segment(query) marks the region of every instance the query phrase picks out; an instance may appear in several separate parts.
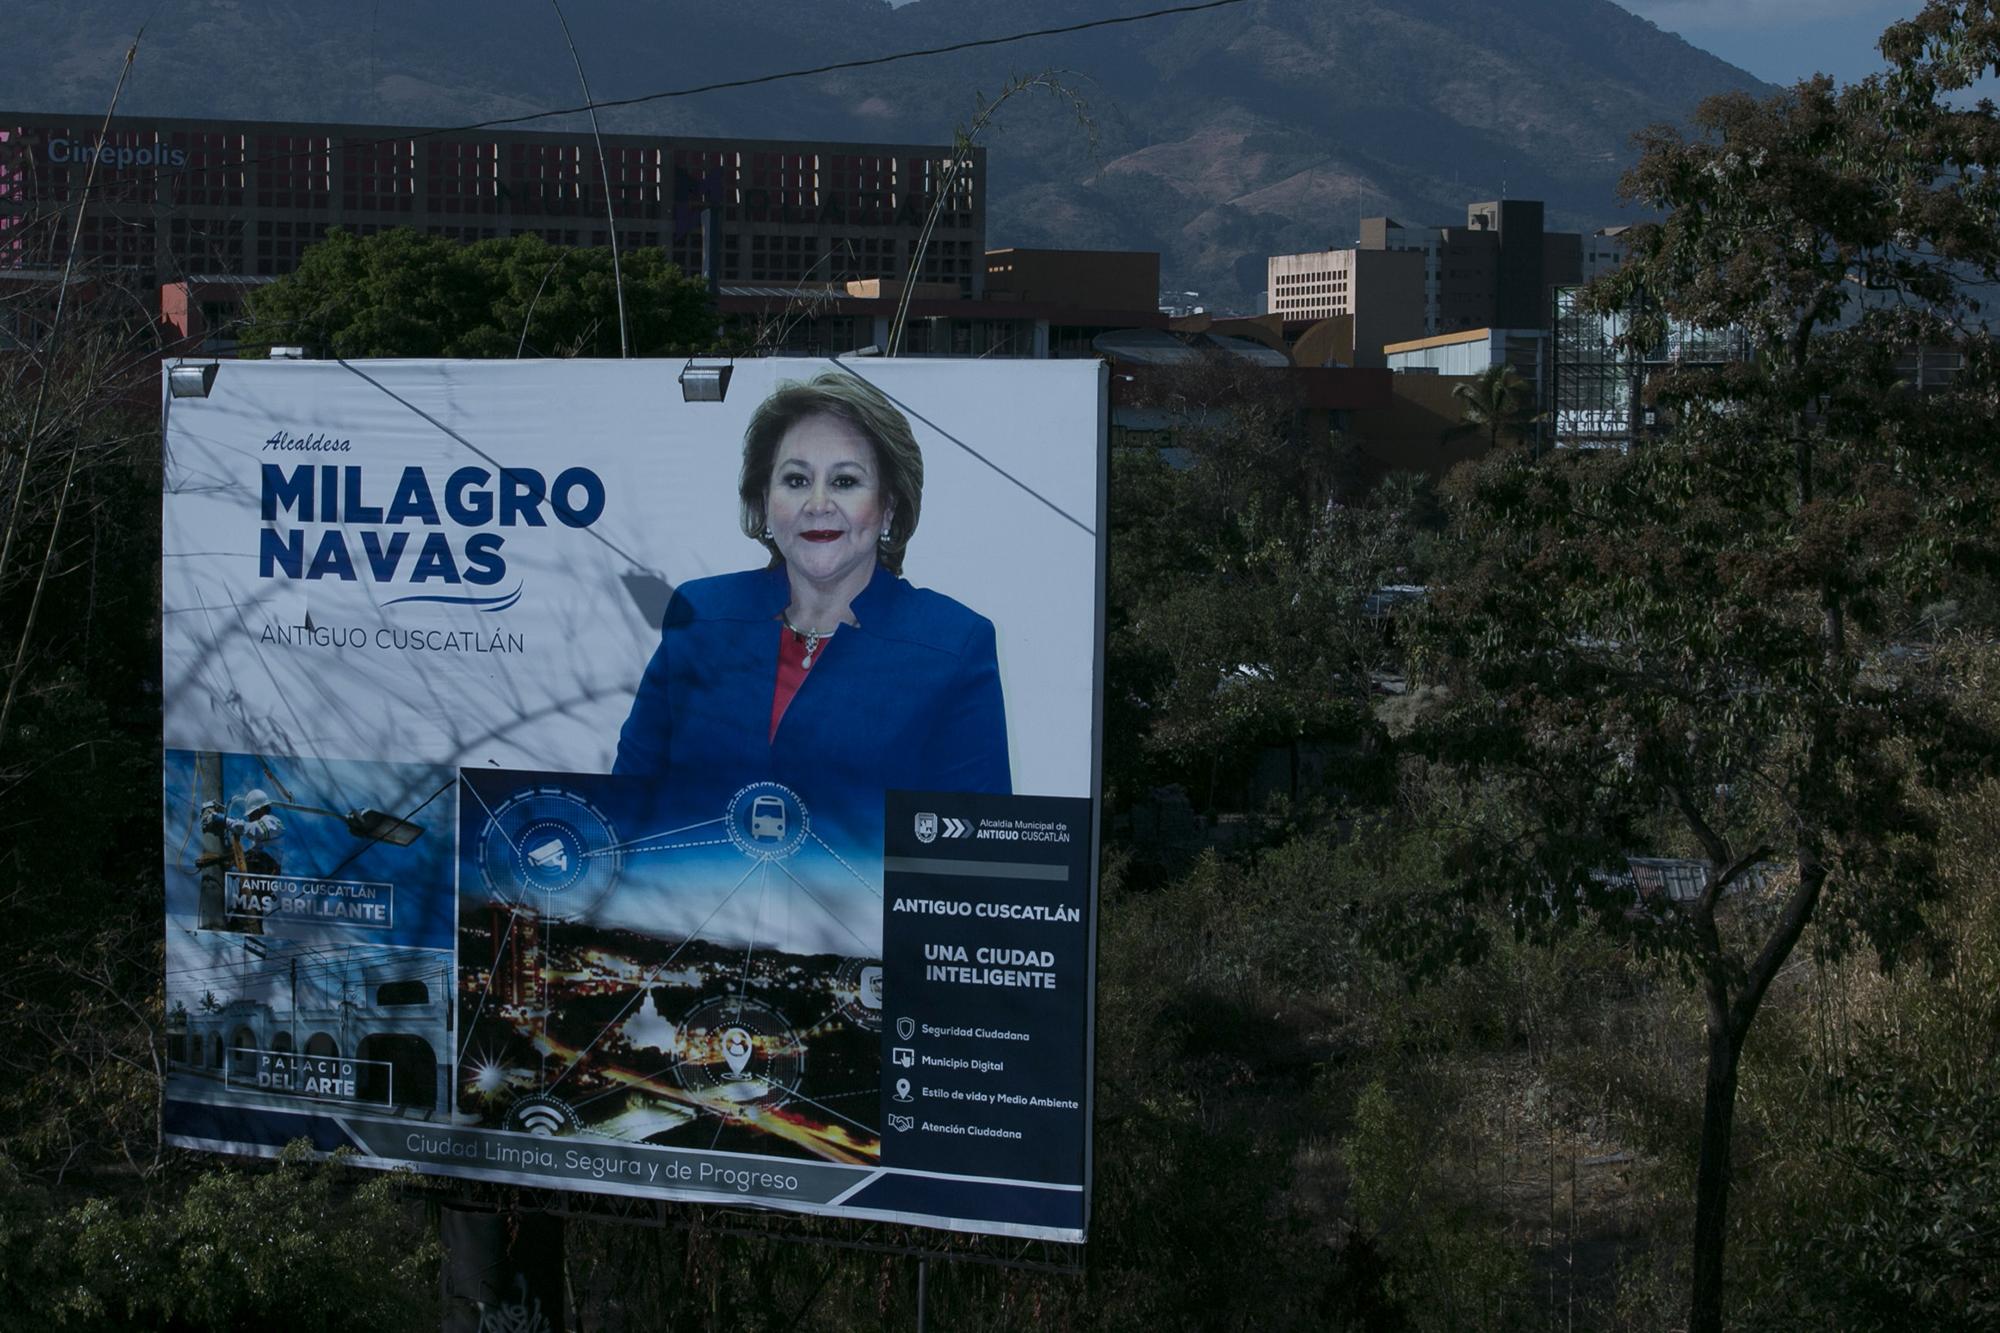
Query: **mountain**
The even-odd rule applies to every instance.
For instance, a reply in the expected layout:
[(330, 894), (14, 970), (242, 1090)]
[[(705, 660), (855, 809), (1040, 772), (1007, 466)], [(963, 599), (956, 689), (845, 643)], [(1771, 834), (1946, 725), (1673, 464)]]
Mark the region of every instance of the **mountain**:
[[(1550, 225), (1586, 229), (1621, 220), (1614, 188), (1638, 128), (1683, 118), (1703, 96), (1728, 89), (1766, 90), (1748, 75), (1604, 0), (1243, 0), (1225, 8), (603, 111), (605, 130), (942, 143), (1011, 81), (1048, 71), (1075, 99), (1033, 89), (1011, 98), (989, 125), (988, 243), (1159, 249), (1168, 286), (1198, 290), (1214, 306), (1249, 309), (1262, 286), (1264, 255), (1351, 242), (1359, 216), (1384, 212), (1407, 222), (1462, 221), (1465, 202), (1504, 195), (1547, 201)], [(123, 114), (456, 125), (576, 104), (581, 98), (553, 8), (540, 0), (316, 4), (295, 0), (11, 0), (9, 58), (0, 68), (0, 106), (23, 111), (102, 112), (134, 32), (152, 15), (119, 106)], [(1160, 0), (911, 0), (769, 0), (720, 8), (687, 0), (570, 0), (565, 9), (596, 98), (603, 101), (1147, 11)]]

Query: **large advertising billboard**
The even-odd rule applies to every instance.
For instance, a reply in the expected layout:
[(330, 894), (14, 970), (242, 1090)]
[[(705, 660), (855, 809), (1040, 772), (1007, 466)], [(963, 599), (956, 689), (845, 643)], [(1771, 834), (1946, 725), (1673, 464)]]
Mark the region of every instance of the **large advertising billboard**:
[(781, 359), (737, 363), (722, 401), (685, 401), (676, 362), (225, 362), (203, 396), (167, 397), (163, 584), (168, 1138), (185, 1147), (266, 1154), (299, 1137), (378, 1165), (530, 1185), (721, 1202), (1074, 1241), (1088, 1226), (1104, 479), (1103, 372), (1098, 363)]

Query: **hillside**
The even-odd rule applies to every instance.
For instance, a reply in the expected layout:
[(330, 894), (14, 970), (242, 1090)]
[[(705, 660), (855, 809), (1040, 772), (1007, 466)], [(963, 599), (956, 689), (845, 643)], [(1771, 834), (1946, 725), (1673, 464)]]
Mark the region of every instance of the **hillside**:
[[(1502, 11), (1468, 0), (1249, 0), (1226, 9), (606, 112), (606, 130), (941, 142), (1013, 77), (1051, 69), (1088, 104), (1083, 117), (1046, 94), (1010, 103), (990, 132), (989, 243), (1158, 248), (1165, 281), (1227, 307), (1247, 308), (1262, 286), (1264, 254), (1350, 241), (1358, 216), (1386, 212), (1412, 222), (1461, 218), (1465, 201), (1504, 194), (1547, 200), (1552, 224), (1587, 228), (1619, 219), (1614, 187), (1635, 129), (1683, 116), (1702, 95), (1758, 85), (1751, 77), (1604, 0), (1521, 0)], [(488, 0), (470, 25), (463, 5), (364, 1), (331, 10), (290, 0), (14, 0), (0, 106), (30, 111), (93, 111), (105, 105), (132, 33), (155, 11), (119, 109), (134, 114), (454, 124), (575, 104), (579, 91), (551, 8), (539, 0)], [(635, 7), (571, 0), (569, 18), (598, 99), (611, 99), (1144, 10), (1151, 0), (917, 0), (894, 9), (882, 0), (775, 0), (724, 9), (677, 0)]]

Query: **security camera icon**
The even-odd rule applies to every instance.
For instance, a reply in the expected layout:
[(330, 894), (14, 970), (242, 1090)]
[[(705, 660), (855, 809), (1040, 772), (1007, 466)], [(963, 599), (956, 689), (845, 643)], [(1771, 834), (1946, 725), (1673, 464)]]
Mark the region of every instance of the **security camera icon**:
[(532, 867), (541, 870), (552, 870), (558, 872), (567, 872), (570, 864), (567, 849), (560, 838), (551, 838), (526, 853), (527, 859)]

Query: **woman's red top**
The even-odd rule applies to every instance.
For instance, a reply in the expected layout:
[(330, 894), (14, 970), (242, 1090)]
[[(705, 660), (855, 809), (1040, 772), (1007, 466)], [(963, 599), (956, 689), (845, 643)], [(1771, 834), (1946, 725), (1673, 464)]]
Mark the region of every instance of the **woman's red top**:
[[(779, 631), (778, 660), (769, 731), (769, 737), (774, 740), (777, 729), (790, 703), (811, 669), (805, 660), (807, 636), (782, 625)], [(813, 654), (814, 664), (826, 652), (832, 636), (821, 636)]]

